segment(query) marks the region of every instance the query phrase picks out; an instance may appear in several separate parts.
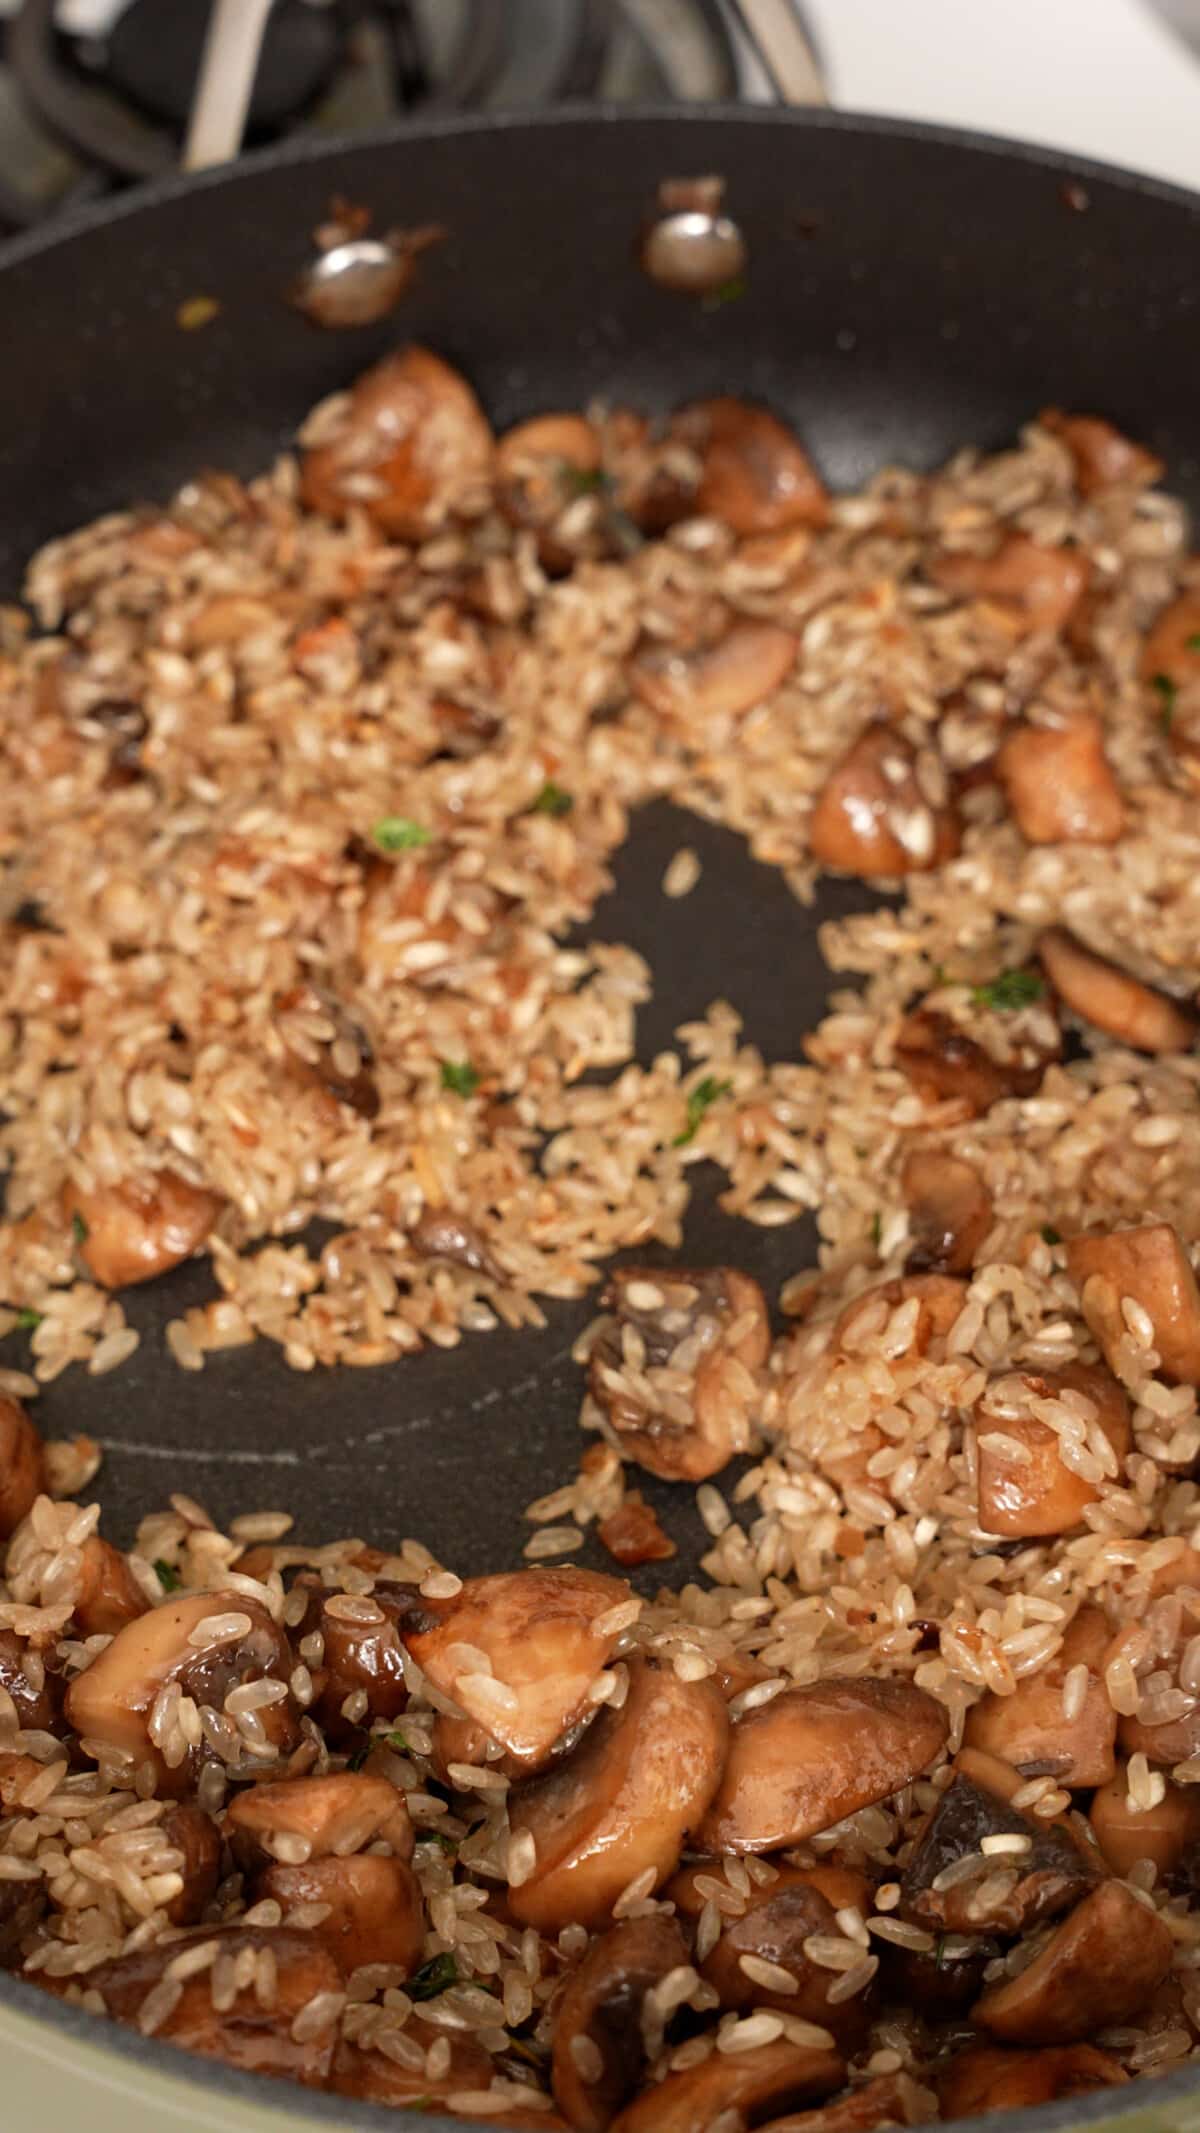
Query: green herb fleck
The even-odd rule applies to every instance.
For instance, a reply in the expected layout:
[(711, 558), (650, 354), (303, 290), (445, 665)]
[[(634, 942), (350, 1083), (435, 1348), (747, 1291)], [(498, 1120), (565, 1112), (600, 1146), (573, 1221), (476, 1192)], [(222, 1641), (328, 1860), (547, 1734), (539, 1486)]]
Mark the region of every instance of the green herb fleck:
[(573, 796), (553, 780), (546, 780), (532, 804), (532, 811), (555, 817), (562, 817), (571, 812), (575, 804)]
[(422, 2111), (431, 2109), (435, 2100), (432, 2094), (426, 2094), (405, 2100), (399, 2107), (412, 2111)]
[(1193, 652), (1200, 652), (1200, 632), (1190, 634), (1185, 641), (1186, 649)]
[(872, 1218), (871, 1229), (871, 1238), (874, 1246), (877, 1250), (881, 1244), (882, 1226), (882, 1219), (880, 1211), (876, 1211)]
[(1061, 1233), (1051, 1225), (1047, 1224), (1043, 1226), (1040, 1233), (1043, 1241), (1049, 1246), (1056, 1246), (1062, 1242)]
[(18, 1311), (16, 1321), (16, 1328), (21, 1331), (28, 1332), (35, 1331), (42, 1322), (42, 1314), (31, 1308), (25, 1307)]
[(400, 816), (385, 816), (374, 824), (371, 833), (373, 841), (382, 852), (393, 853), (420, 848), (431, 843), (431, 832), (424, 826), (408, 818)]
[(1027, 1006), (1040, 997), (1044, 989), (1043, 979), (1036, 971), (1026, 968), (1018, 968), (1002, 972), (995, 980), (972, 988), (972, 998), (975, 1005), (1003, 1012), (1015, 1011)]
[(940, 1935), (938, 1939), (935, 1956), (935, 1968), (939, 1971), (943, 1969), (946, 1961), (946, 1935)]
[(435, 1843), (448, 1857), (456, 1857), (459, 1847), (459, 1840), (452, 1837), (440, 1829), (424, 1831), (421, 1840)]
[(747, 282), (745, 277), (740, 275), (732, 277), (705, 294), (702, 300), (702, 310), (713, 311), (724, 307), (741, 299), (747, 293)]
[(88, 1240), (89, 1232), (87, 1223), (79, 1212), (75, 1212), (72, 1217), (72, 1235), (75, 1245), (80, 1246)]
[(362, 1769), (374, 1743), (369, 1735), (347, 1758), (346, 1765), (348, 1771), (356, 1773)]
[(408, 1981), (405, 1989), (412, 2000), (420, 2002), (437, 1997), (459, 1981), (456, 1960), (452, 1954), (444, 1953), (433, 1958), (420, 1967)]
[(152, 1565), (165, 1593), (169, 1593), (179, 1589), (182, 1583), (181, 1575), (176, 1569), (161, 1559), (156, 1559)]
[(459, 1063), (444, 1061), (441, 1066), (441, 1081), (444, 1089), (465, 1099), (471, 1097), (479, 1086), (480, 1074), (468, 1061)]
[(1159, 721), (1163, 732), (1169, 734), (1173, 723), (1177, 690), (1176, 684), (1168, 675), (1160, 673), (1152, 676), (1152, 685), (1158, 694), (1160, 701)]
[(677, 1147), (686, 1145), (692, 1141), (705, 1114), (714, 1103), (731, 1092), (733, 1085), (730, 1080), (718, 1080), (712, 1076), (705, 1076), (688, 1095), (686, 1111), (687, 1122), (686, 1129), (674, 1139), (671, 1145)]
[(413, 1752), (403, 1732), (398, 1729), (394, 1729), (382, 1737), (382, 1744), (398, 1754), (409, 1755)]
[(560, 482), (565, 491), (574, 496), (609, 492), (613, 486), (612, 477), (601, 467), (580, 467), (564, 459), (560, 464)]

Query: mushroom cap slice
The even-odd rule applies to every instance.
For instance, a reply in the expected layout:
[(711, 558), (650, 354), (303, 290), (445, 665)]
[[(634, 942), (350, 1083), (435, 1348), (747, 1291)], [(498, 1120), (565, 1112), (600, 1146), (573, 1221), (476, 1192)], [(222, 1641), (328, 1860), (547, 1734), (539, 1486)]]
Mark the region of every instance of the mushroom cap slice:
[[(871, 2020), (873, 1996), (871, 1988), (831, 2004), (828, 1995), (840, 1974), (813, 1962), (804, 1945), (812, 1935), (841, 1937), (835, 1913), (852, 1905), (867, 1917), (872, 1907), (872, 1888), (863, 1876), (825, 1866), (814, 1869), (780, 1866), (773, 1882), (752, 1889), (740, 1912), (722, 1911), (720, 1936), (698, 1966), (702, 1977), (719, 1993), (723, 2008), (740, 2012), (755, 2008), (774, 2008), (826, 2028), (843, 2047), (857, 2040)], [(666, 1892), (683, 1918), (698, 1919), (715, 1886), (728, 1904), (735, 1898), (718, 1859), (685, 1866), (669, 1883)], [(742, 1957), (758, 1958), (792, 1975), (792, 1990), (774, 1989), (748, 1974), (742, 1966)]]
[(917, 779), (917, 756), (910, 743), (885, 720), (870, 724), (831, 770), (815, 802), (808, 836), (813, 857), (821, 864), (863, 879), (900, 876), (928, 869), (954, 857), (960, 846), (960, 824), (952, 805), (930, 806)]
[[(1084, 1604), (1066, 1630), (1059, 1653), (1036, 1673), (1019, 1679), (1012, 1695), (1001, 1696), (989, 1691), (967, 1713), (964, 1743), (1000, 1757), (1013, 1766), (1044, 1765), (1067, 1787), (1087, 1787), (1106, 1784), (1113, 1772), (1117, 1717), (1108, 1695), (1102, 1667), (1111, 1641), (1111, 1628), (1101, 1608)], [(1063, 1684), (1068, 1672), (1081, 1664), (1087, 1672), (1083, 1698), (1074, 1718), (1066, 1719), (1063, 1702)]]
[(893, 1794), (929, 1767), (946, 1743), (949, 1723), (945, 1707), (904, 1679), (830, 1678), (812, 1686), (787, 1690), (741, 1717), (733, 1728), (727, 1762), (718, 1792), (697, 1834), (697, 1845), (712, 1852), (761, 1853), (786, 1848)]
[(628, 678), (633, 691), (661, 717), (677, 721), (686, 731), (702, 730), (709, 720), (736, 720), (775, 693), (794, 668), (799, 639), (791, 632), (769, 622), (738, 620), (717, 640), (686, 651), (658, 645), (639, 653), (630, 664)]
[(758, 2126), (773, 2113), (783, 2112), (827, 2096), (841, 2086), (845, 2070), (842, 2055), (830, 2048), (804, 2047), (783, 2038), (757, 2048), (735, 2053), (712, 2052), (704, 2060), (647, 2087), (612, 2123), (611, 2133), (704, 2133), (723, 2114), (737, 2112), (746, 2126)]
[(1156, 1867), (1158, 1882), (1170, 1885), (1171, 1875), (1200, 1840), (1200, 1800), (1194, 1787), (1177, 1785), (1167, 1779), (1163, 1799), (1151, 1808), (1134, 1809), (1129, 1793), (1126, 1770), (1122, 1764), (1094, 1793), (1088, 1818), (1102, 1856), (1114, 1873), (1125, 1878), (1137, 1861), (1149, 1859)]
[(126, 1557), (96, 1533), (82, 1544), (79, 1580), (74, 1606), (75, 1619), (82, 1636), (115, 1635), (125, 1624), (148, 1612), (151, 1603), (131, 1571)]
[(302, 457), (300, 491), (304, 507), (340, 519), (354, 509), (365, 509), (381, 530), (392, 537), (419, 538), (447, 521), (459, 503), (469, 500), (491, 477), (494, 447), (492, 433), (473, 391), (458, 373), (427, 349), (412, 345), (389, 356), (361, 376)]
[(1167, 1974), (1173, 1958), (1174, 1942), (1164, 1922), (1122, 1882), (1108, 1879), (1077, 1905), (1026, 1969), (986, 1990), (972, 2011), (975, 2024), (999, 2039), (1024, 2044), (1069, 2044), (1136, 2017)]
[(794, 433), (768, 409), (727, 395), (690, 405), (675, 418), (672, 430), (701, 455), (701, 474), (692, 502), (693, 511), (715, 517), (742, 536), (798, 525), (820, 527), (828, 521), (828, 493)]
[(712, 1680), (686, 1681), (651, 1657), (630, 1661), (627, 1695), (621, 1709), (605, 1708), (566, 1762), (512, 1792), (509, 1803), (510, 1841), (531, 1838), (535, 1859), (526, 1879), (509, 1889), (509, 1908), (520, 1923), (553, 1933), (572, 1922), (594, 1927), (608, 1922), (615, 1902), (631, 1882), (648, 1873), (651, 1894), (675, 1869), (685, 1836), (695, 1830), (718, 1785), (729, 1738), (728, 1707)]
[(1030, 844), (1069, 842), (1115, 844), (1123, 833), (1125, 814), (1120, 791), (1105, 752), (1101, 720), (1083, 710), (1055, 724), (1020, 724), (1006, 738), (996, 756), (996, 768), (1021, 832)]
[(1087, 2044), (1022, 2050), (976, 2042), (956, 2056), (938, 2085), (943, 2114), (954, 2120), (1058, 2100), (1125, 2083), (1129, 2079), (1119, 2061), (1109, 2053)]
[[(1097, 1880), (1100, 1869), (1063, 1829), (1029, 1819), (960, 1770), (941, 1796), (917, 1839), (901, 1883), (906, 1913), (936, 1929), (960, 1933), (987, 1931), (1021, 1934), (1042, 1919), (1061, 1912), (1084, 1896)], [(978, 1856), (981, 1868), (975, 1879), (938, 1887), (947, 1869)], [(1023, 1848), (983, 1855), (983, 1840), (1002, 1837), (1020, 1840)]]
[(154, 1279), (189, 1258), (211, 1231), (224, 1203), (219, 1195), (192, 1183), (169, 1167), (147, 1177), (136, 1177), (85, 1192), (71, 1184), (63, 1197), (64, 1215), (80, 1224), (80, 1256), (96, 1281), (105, 1288), (118, 1289)]
[(537, 1567), (468, 1580), (452, 1600), (426, 1602), (424, 1612), (403, 1627), (408, 1648), (435, 1688), (459, 1704), (468, 1717), (505, 1750), (515, 1771), (532, 1775), (551, 1757), (567, 1731), (596, 1710), (594, 1686), (622, 1632), (604, 1627), (605, 1619), (632, 1599), (626, 1581), (583, 1569)]
[(398, 1857), (363, 1852), (349, 1857), (324, 1856), (300, 1865), (272, 1864), (255, 1883), (255, 1899), (275, 1898), (286, 1915), (301, 1905), (325, 1905), (327, 1915), (307, 1930), (328, 1949), (344, 1975), (367, 1964), (383, 1964), (411, 1974), (420, 1964), (424, 1942), (425, 1918), (420, 1887), (411, 1869)]
[[(1037, 1403), (1050, 1402), (1050, 1412), (1061, 1419), (1065, 1394), (1080, 1394), (1093, 1412), (1091, 1419), (1112, 1452), (1107, 1476), (1116, 1481), (1133, 1443), (1129, 1403), (1120, 1384), (1104, 1366), (1075, 1362), (1044, 1374), (1010, 1373), (984, 1390), (976, 1422), (978, 1514), (981, 1531), (1019, 1539), (1059, 1535), (1082, 1523), (1085, 1508), (1098, 1499), (1098, 1486), (1063, 1459), (1059, 1432), (1037, 1414)], [(1022, 1449), (1023, 1457), (1006, 1447), (1009, 1439)], [(1088, 1443), (1087, 1451), (1097, 1457), (1096, 1446)]]
[(889, 2126), (905, 2127), (925, 2124), (936, 2112), (936, 2098), (902, 2070), (880, 2076), (816, 2108), (770, 2122), (761, 2133), (871, 2133), (871, 2129)]
[[(240, 1864), (249, 1867), (276, 1857), (290, 1864), (299, 1864), (302, 1846), (308, 1859), (351, 1854), (382, 1838), (400, 1859), (411, 1858), (415, 1839), (404, 1796), (383, 1777), (347, 1771), (255, 1785), (235, 1795), (226, 1813), (226, 1832)], [(286, 1841), (276, 1849), (276, 1838)]]
[(27, 1516), (45, 1485), (42, 1439), (20, 1401), (0, 1394), (0, 1540), (7, 1539)]
[[(165, 1942), (100, 1964), (87, 1974), (88, 1988), (100, 1992), (110, 2017), (135, 2026), (149, 1992), (163, 1981), (173, 1961), (198, 1942), (215, 1943), (215, 1962), (252, 1954), (273, 1956), (277, 1981), (274, 2005), (261, 2005), (252, 1982), (236, 1992), (227, 2010), (213, 2007), (213, 1972), (207, 1968), (183, 1981), (178, 2001), (154, 2031), (160, 2038), (243, 2071), (281, 2076), (311, 2087), (324, 2087), (332, 2065), (342, 2001), (342, 1976), (327, 1949), (310, 1932), (276, 1928), (231, 1927)], [(330, 1995), (330, 2019), (316, 2035), (298, 2043), (291, 2032), (296, 2018), (318, 1995)]]
[(1104, 1232), (1084, 1233), (1065, 1241), (1067, 1271), (1078, 1289), (1084, 1317), (1114, 1370), (1129, 1337), (1122, 1306), (1125, 1297), (1144, 1308), (1151, 1322), (1153, 1343), (1166, 1375), (1180, 1382), (1200, 1386), (1200, 1294), (1190, 1260), (1177, 1231), (1166, 1222)]
[(942, 1148), (914, 1150), (906, 1158), (901, 1174), (901, 1191), (908, 1208), (912, 1243), (906, 1266), (907, 1274), (963, 1275), (970, 1271), (992, 1224), (993, 1205), (991, 1194), (972, 1165)]
[(183, 1801), (168, 1808), (160, 1826), (164, 1843), (178, 1852), (181, 1861), (178, 1868), (184, 1887), (167, 1906), (167, 1915), (171, 1925), (184, 1926), (198, 1922), (214, 1895), (220, 1878), (222, 1846), (216, 1824), (207, 1813), (190, 1801)]
[(1200, 1019), (1190, 1006), (1140, 981), (1083, 944), (1064, 927), (1052, 927), (1041, 935), (1036, 948), (1045, 972), (1059, 998), (1082, 1019), (1125, 1045), (1154, 1055), (1191, 1051), (1200, 1035)]
[(621, 1921), (594, 1940), (567, 1982), (557, 2009), (553, 2040), (552, 2083), (555, 2099), (569, 2124), (581, 2133), (602, 2133), (625, 2102), (635, 2093), (645, 2074), (646, 2056), (641, 2017), (645, 1996), (672, 1970), (688, 1963), (688, 1950), (678, 1923), (668, 1912), (659, 1911)]

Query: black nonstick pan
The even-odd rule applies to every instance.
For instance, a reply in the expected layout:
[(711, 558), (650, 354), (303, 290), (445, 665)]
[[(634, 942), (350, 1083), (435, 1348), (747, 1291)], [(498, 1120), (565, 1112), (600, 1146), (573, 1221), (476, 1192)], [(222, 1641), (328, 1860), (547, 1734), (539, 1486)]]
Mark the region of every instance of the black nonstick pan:
[[(0, 254), (0, 598), (18, 597), (23, 562), (39, 543), (133, 497), (162, 498), (201, 464), (250, 474), (285, 444), (306, 409), (402, 339), (426, 341), (470, 376), (496, 426), (600, 393), (655, 411), (712, 392), (764, 398), (792, 418), (832, 486), (855, 485), (883, 460), (929, 467), (965, 441), (996, 447), (1048, 400), (1103, 413), (1164, 456), (1173, 488), (1200, 505), (1200, 200), (1156, 184), (996, 143), (873, 121), (739, 110), (446, 121), (351, 145), (310, 145), (122, 198), (58, 234), (23, 240)], [(285, 1507), (307, 1540), (354, 1533), (386, 1546), (417, 1534), (464, 1574), (519, 1560), (525, 1503), (575, 1471), (580, 1381), (569, 1351), (591, 1305), (550, 1305), (545, 1332), (478, 1336), (377, 1372), (293, 1374), (266, 1344), (213, 1359), (200, 1376), (179, 1372), (157, 1337), (165, 1322), (212, 1292), (201, 1264), (128, 1297), (143, 1345), (115, 1379), (63, 1376), (38, 1403), (44, 1433), (91, 1432), (105, 1447), (98, 1491), (112, 1536), (128, 1545), (138, 1516), (182, 1487), (223, 1520), (248, 1507)], [(705, 864), (700, 888), (682, 904), (657, 892), (685, 822), (662, 806), (637, 822), (593, 929), (643, 950), (656, 970), (655, 999), (639, 1020), (639, 1051), (647, 1059), (714, 996), (730, 998), (767, 1057), (793, 1057), (825, 998), (815, 920), (872, 901), (868, 889), (827, 884), (813, 915), (729, 833), (686, 819)], [(99, 2062), (92, 2023), (0, 1978), (0, 2024), (16, 2074), (55, 2084), (90, 2061), (107, 2063), (126, 2098), (113, 2122), (134, 2133), (129, 2093), (170, 2078), (181, 2125), (385, 2124), (388, 2114), (272, 2089), (106, 2030)], [(355, 332), (318, 333), (284, 299), (334, 194), (370, 207), (377, 227), (440, 223), (448, 233), (390, 320)], [(650, 283), (635, 262), (637, 234), (662, 179), (720, 172), (750, 254), (742, 294), (710, 309)], [(697, 1261), (734, 1257), (773, 1290), (816, 1255), (809, 1225), (762, 1232), (720, 1214), (715, 1176), (698, 1191), (684, 1250)], [(1133, 2088), (1125, 2110), (1105, 2094), (1011, 2120), (1030, 2127), (1200, 2125), (1200, 2075)], [(646, 1479), (646, 1490), (681, 1549), (671, 1575), (688, 1575), (702, 1543), (691, 1496)], [(218, 307), (201, 330), (182, 330), (179, 309), (199, 295)], [(51, 2101), (39, 2122), (67, 2124)]]

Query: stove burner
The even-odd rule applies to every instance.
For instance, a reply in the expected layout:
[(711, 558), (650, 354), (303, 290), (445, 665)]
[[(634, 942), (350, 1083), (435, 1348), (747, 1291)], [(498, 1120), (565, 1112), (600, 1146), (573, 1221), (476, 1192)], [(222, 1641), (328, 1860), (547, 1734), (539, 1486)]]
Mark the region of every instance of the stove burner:
[[(719, 100), (737, 96), (739, 66), (721, 0), (274, 0), (252, 103), (247, 141), (252, 146), (305, 130), (354, 133), (418, 110), (540, 108), (570, 99), (606, 101)], [(0, 224), (24, 223), (118, 184), (167, 172), (178, 166), (211, 0), (20, 0), (0, 65)]]

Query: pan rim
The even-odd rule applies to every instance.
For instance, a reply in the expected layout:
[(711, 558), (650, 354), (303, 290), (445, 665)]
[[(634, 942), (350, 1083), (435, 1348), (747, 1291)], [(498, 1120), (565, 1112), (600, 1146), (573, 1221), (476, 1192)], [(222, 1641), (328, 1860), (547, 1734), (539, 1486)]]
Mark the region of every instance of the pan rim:
[[(99, 230), (120, 225), (187, 197), (251, 182), (261, 173), (335, 163), (345, 155), (455, 137), (519, 137), (556, 130), (662, 128), (678, 136), (715, 125), (736, 134), (766, 127), (928, 145), (1158, 202), (1200, 218), (1200, 192), (1120, 166), (981, 131), (851, 111), (798, 110), (728, 103), (610, 107), (573, 103), (542, 113), (439, 114), (366, 133), (312, 137), (252, 152), (233, 164), (153, 180), (0, 244), (0, 273), (31, 264)], [(269, 2115), (281, 2128), (361, 2128), (363, 2133), (394, 2133), (396, 2110), (247, 2073), (188, 2053), (58, 2000), (25, 1979), (0, 1973), (0, 2039), (9, 2015), (29, 2020), (48, 2033), (181, 2083), (199, 2100), (204, 2094)], [(1160, 2125), (1165, 2111), (1200, 2095), (1200, 2063), (1156, 2079), (1151, 2090), (1133, 2082), (1116, 2103), (1112, 2089), (1007, 2113), (1010, 2133), (1057, 2133), (1102, 2126), (1124, 2133)], [(413, 2128), (463, 2129), (465, 2121), (437, 2113), (407, 2112)]]

